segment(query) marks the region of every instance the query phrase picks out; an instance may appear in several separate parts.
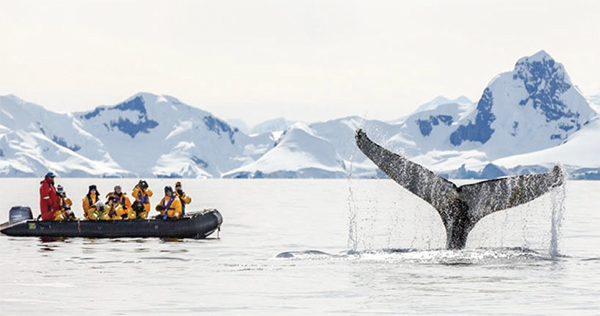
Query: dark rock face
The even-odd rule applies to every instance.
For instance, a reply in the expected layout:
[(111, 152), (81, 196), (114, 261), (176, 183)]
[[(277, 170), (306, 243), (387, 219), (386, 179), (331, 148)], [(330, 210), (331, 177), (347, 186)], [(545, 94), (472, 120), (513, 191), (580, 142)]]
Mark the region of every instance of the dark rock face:
[(547, 122), (557, 120), (564, 117), (568, 118), (575, 117), (579, 115), (571, 112), (567, 105), (560, 100), (560, 96), (572, 86), (565, 80), (565, 73), (562, 68), (552, 59), (543, 59), (543, 60), (530, 62), (526, 60), (518, 62), (516, 65), (513, 80), (522, 80), (529, 95), (528, 97), (520, 101), (519, 105), (524, 106), (531, 100), (534, 109), (540, 109), (545, 116)]
[(495, 121), (496, 118), (492, 112), (493, 100), (492, 91), (487, 87), (477, 105), (477, 114), (474, 123), (470, 122), (466, 125), (459, 126), (457, 130), (450, 135), (450, 141), (453, 145), (457, 146), (461, 145), (462, 142), (467, 141), (479, 142), (483, 144), (489, 140), (494, 132), (494, 129), (491, 128), (491, 124)]
[(118, 120), (111, 120), (103, 125), (108, 129), (112, 130), (116, 129), (134, 138), (138, 133), (149, 133), (149, 130), (159, 126), (158, 122), (152, 120), (147, 117), (147, 112), (145, 106), (145, 102), (142, 96), (138, 96), (128, 101), (110, 108), (106, 107), (98, 107), (93, 111), (79, 117), (83, 119), (88, 120), (100, 115), (106, 111), (129, 111), (138, 112), (138, 121), (132, 121), (128, 118), (119, 117)]
[(437, 126), (441, 124), (444, 124), (448, 126), (452, 124), (453, 120), (452, 116), (446, 115), (439, 115), (435, 116), (431, 115), (427, 120), (418, 119), (416, 122), (419, 127), (421, 134), (426, 137), (430, 134), (433, 129), (433, 126)]
[(53, 136), (52, 140), (56, 143), (75, 152), (79, 151), (81, 148), (82, 147), (76, 144), (69, 146), (65, 140), (61, 137)]
[(239, 131), (237, 128), (232, 129), (228, 124), (222, 121), (211, 116), (204, 116), (203, 120), (208, 129), (220, 135), (224, 134), (228, 135), (231, 144), (235, 143), (234, 137), (235, 133)]

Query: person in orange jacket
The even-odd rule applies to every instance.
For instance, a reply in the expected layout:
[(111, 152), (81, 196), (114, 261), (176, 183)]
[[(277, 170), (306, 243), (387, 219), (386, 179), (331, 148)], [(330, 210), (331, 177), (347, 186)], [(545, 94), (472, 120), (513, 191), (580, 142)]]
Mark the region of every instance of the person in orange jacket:
[(60, 200), (54, 186), (54, 180), (55, 176), (52, 172), (48, 172), (45, 176), (43, 181), (40, 182), (40, 204), (41, 218), (45, 221), (49, 221), (60, 220)]
[(179, 198), (173, 191), (172, 187), (166, 186), (164, 190), (165, 192), (165, 196), (156, 207), (156, 210), (160, 212), (159, 218), (165, 219), (176, 219), (181, 218), (182, 214), (182, 209), (181, 202)]
[(111, 219), (127, 219), (131, 218), (131, 203), (129, 199), (126, 195), (126, 193), (122, 192), (121, 185), (114, 186), (114, 192), (107, 193), (106, 197), (109, 201), (105, 204), (112, 210), (115, 211), (117, 215), (111, 215)]
[(115, 196), (111, 195), (108, 199), (106, 203), (104, 217), (106, 219), (118, 220), (125, 219), (131, 219), (131, 213), (120, 204)]
[(98, 216), (97, 217), (96, 206), (99, 201), (100, 203), (100, 192), (97, 191), (96, 185), (92, 184), (89, 188), (88, 192), (84, 198), (83, 197), (82, 205), (84, 213), (84, 218), (87, 220), (96, 220)]
[(139, 201), (143, 204), (144, 212), (137, 213), (137, 218), (141, 218), (146, 219), (150, 210), (150, 197), (154, 194), (148, 187), (148, 183), (144, 180), (140, 180), (133, 190), (132, 195), (135, 199), (135, 201)]
[(60, 216), (60, 220), (76, 220), (76, 218), (72, 210), (71, 211), (72, 203), (71, 199), (67, 197), (66, 192), (62, 186), (58, 185), (56, 189), (60, 201), (59, 206), (60, 204), (60, 214), (57, 216)]

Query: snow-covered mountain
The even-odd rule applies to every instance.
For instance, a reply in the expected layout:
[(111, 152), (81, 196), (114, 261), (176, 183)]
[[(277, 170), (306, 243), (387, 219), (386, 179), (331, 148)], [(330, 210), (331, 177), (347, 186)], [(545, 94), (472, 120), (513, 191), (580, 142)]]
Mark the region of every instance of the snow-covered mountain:
[(580, 92), (571, 82), (563, 66), (554, 60), (543, 50), (531, 56), (522, 58), (517, 62), (513, 71), (500, 74), (489, 83), (478, 102), (472, 105), (456, 103), (422, 107), (405, 121), (402, 132), (415, 146), (405, 143), (411, 156), (416, 156), (436, 150), (449, 151), (480, 151), (490, 160), (507, 156), (540, 150), (556, 146), (587, 124), (591, 118), (597, 115)]
[(316, 135), (315, 131), (303, 123), (296, 123), (283, 133), (273, 148), (256, 161), (240, 168), (231, 171), (223, 176), (229, 178), (341, 178), (346, 176), (344, 160), (340, 157), (330, 142)]
[(12, 96), (0, 97), (0, 123), (0, 173), (4, 176), (38, 176), (50, 170), (62, 176), (98, 176), (179, 177), (220, 177), (222, 173), (254, 161), (272, 146), (272, 140), (263, 135), (249, 137), (208, 112), (189, 106), (172, 97), (140, 92), (118, 105), (97, 107), (93, 111), (69, 114), (58, 114)]
[(481, 148), (491, 159), (545, 149), (556, 146), (590, 121), (596, 114), (580, 91), (574, 86), (564, 68), (543, 50), (534, 55), (520, 59), (512, 72), (504, 73), (493, 79), (485, 90), (477, 105), (476, 110), (467, 117), (450, 136), (450, 144), (463, 149)]
[(38, 105), (24, 101), (13, 95), (0, 96), (0, 176), (8, 177), (31, 176), (37, 176), (51, 170), (65, 176), (81, 177), (88, 176), (114, 177), (131, 176), (129, 172), (121, 168), (112, 158), (101, 141), (83, 129), (79, 123), (70, 115), (51, 112)]
[(596, 170), (590, 170), (591, 173), (595, 173), (600, 177), (600, 116), (592, 119), (588, 125), (579, 132), (572, 135), (560, 145), (542, 150), (524, 154), (511, 156), (495, 160), (493, 164), (509, 168), (514, 168), (526, 166), (541, 166), (549, 169), (558, 161), (565, 165), (574, 167), (578, 166)]
[(505, 157), (533, 152), (558, 146), (575, 133), (584, 128), (597, 114), (570, 80), (563, 66), (554, 60), (543, 50), (531, 56), (520, 58), (512, 71), (501, 74), (492, 79), (477, 102), (471, 105), (463, 103), (428, 105), (423, 106), (405, 119), (400, 132), (390, 139), (391, 143), (403, 148), (405, 153), (416, 161), (439, 172), (457, 170), (462, 167), (472, 170), (481, 170), (491, 162)]
[(185, 104), (170, 96), (139, 93), (116, 105), (98, 107), (92, 111), (66, 114), (55, 113), (12, 96), (0, 97), (0, 176), (39, 176), (50, 170), (62, 176), (147, 177), (284, 177), (288, 178), (357, 177), (380, 177), (379, 169), (354, 146), (355, 129), (362, 128), (378, 143), (448, 177), (487, 177), (545, 171), (553, 162), (562, 161), (577, 177), (592, 178), (600, 171), (598, 144), (599, 127), (594, 95), (587, 101), (571, 81), (563, 66), (543, 51), (520, 59), (513, 70), (494, 77), (483, 91), (481, 98), (473, 103), (463, 96), (453, 100), (440, 97), (420, 106), (398, 124), (354, 117), (348, 117), (310, 124), (293, 123), (282, 118), (259, 124), (248, 135), (208, 112)]
[(242, 157), (244, 150), (244, 145), (249, 142), (249, 137), (208, 112), (189, 106), (170, 96), (156, 95), (148, 93), (138, 93), (122, 103), (112, 106), (101, 106), (92, 111), (73, 114), (85, 130), (103, 141), (104, 145), (120, 166), (142, 177), (156, 176), (161, 177), (218, 177), (224, 172), (240, 166), (246, 160)]

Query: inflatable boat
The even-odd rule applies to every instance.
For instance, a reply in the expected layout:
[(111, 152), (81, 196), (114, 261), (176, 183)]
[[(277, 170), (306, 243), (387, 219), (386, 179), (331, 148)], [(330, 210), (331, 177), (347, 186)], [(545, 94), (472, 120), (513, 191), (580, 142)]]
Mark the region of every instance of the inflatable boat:
[(186, 214), (183, 218), (175, 220), (149, 219), (115, 220), (92, 221), (88, 220), (62, 221), (44, 221), (34, 220), (30, 208), (25, 206), (17, 206), (11, 208), (9, 215), (9, 222), (0, 225), (0, 233), (10, 236), (62, 237), (112, 238), (135, 238), (146, 237), (169, 238), (205, 238), (220, 228), (223, 221), (222, 215), (214, 208), (197, 213)]

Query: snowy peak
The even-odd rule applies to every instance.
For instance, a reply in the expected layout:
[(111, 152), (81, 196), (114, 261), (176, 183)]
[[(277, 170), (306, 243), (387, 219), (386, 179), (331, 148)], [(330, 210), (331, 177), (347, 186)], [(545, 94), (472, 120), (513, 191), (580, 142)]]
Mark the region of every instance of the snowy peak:
[[(188, 105), (171, 96), (146, 93), (139, 93), (114, 106), (101, 106), (88, 113), (79, 113), (77, 117), (86, 130), (104, 141), (111, 152), (119, 153), (116, 161), (125, 168), (144, 176), (174, 177), (179, 176), (194, 177), (219, 176), (222, 172), (239, 166), (241, 162), (235, 159), (242, 153), (243, 145), (235, 144), (239, 140), (243, 142), (248, 138), (239, 133), (238, 129), (230, 127), (226, 122), (205, 111)], [(143, 158), (137, 153), (144, 152)]]
[(474, 149), (482, 147), (493, 157), (498, 157), (538, 150), (558, 145), (570, 135), (578, 130), (596, 114), (581, 94), (573, 85), (563, 66), (543, 50), (533, 55), (519, 59), (513, 71), (501, 74), (493, 79), (485, 89), (474, 111), (462, 120), (450, 136), (450, 143), (456, 147), (460, 146), (465, 149)]
[(156, 95), (148, 93), (138, 93), (121, 103), (113, 106), (101, 106), (90, 112), (77, 114), (79, 118), (87, 125), (96, 126), (96, 132), (119, 132), (127, 135), (132, 139), (141, 134), (148, 134), (162, 126), (161, 133), (180, 125), (180, 120), (200, 122), (207, 129), (220, 136), (225, 136), (233, 145), (235, 141), (234, 137), (238, 130), (229, 126), (226, 122), (217, 118), (209, 113), (185, 104), (173, 97), (165, 95)]
[(513, 72), (513, 80), (522, 80), (528, 93), (527, 97), (519, 101), (519, 105), (523, 106), (530, 104), (535, 109), (539, 109), (546, 117), (546, 121), (555, 121), (564, 117), (571, 118), (578, 115), (570, 110), (568, 105), (559, 97), (572, 87), (570, 79), (566, 73), (562, 64), (558, 63), (549, 55), (545, 51), (541, 51), (530, 57), (523, 58), (518, 61)]
[(316, 132), (304, 123), (296, 123), (285, 131), (277, 142), (274, 148), (269, 151), (256, 161), (252, 163), (226, 173), (223, 177), (230, 178), (337, 178), (344, 177), (346, 173), (344, 163), (331, 143), (321, 137), (317, 136)]
[(134, 138), (139, 133), (149, 133), (149, 130), (154, 128), (159, 125), (157, 121), (148, 118), (147, 111), (145, 106), (146, 102), (144, 96), (138, 95), (124, 102), (111, 107), (102, 106), (95, 109), (94, 111), (79, 115), (79, 118), (86, 121), (95, 120), (106, 118), (106, 120), (103, 124), (108, 130), (113, 131), (117, 130)]
[(517, 61), (517, 65), (524, 63), (542, 62), (544, 61), (553, 60), (553, 58), (544, 50), (540, 50), (540, 51), (530, 56), (526, 56), (521, 58)]

